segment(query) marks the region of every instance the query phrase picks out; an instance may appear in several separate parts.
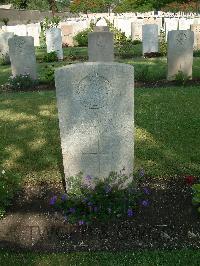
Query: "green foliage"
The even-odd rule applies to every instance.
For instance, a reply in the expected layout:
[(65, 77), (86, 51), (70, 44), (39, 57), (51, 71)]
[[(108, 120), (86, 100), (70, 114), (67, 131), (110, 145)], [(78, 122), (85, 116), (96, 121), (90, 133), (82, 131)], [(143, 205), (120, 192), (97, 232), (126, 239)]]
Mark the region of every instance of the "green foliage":
[(0, 218), (3, 216), (5, 212), (7, 207), (10, 205), (13, 198), (16, 192), (19, 190), (20, 180), (19, 176), (12, 173), (8, 171), (4, 171), (4, 169), (0, 174)]
[(5, 17), (0, 20), (5, 24), (3, 25), (7, 26), (8, 25), (9, 19), (10, 18)]
[(46, 17), (45, 18), (43, 22), (41, 23), (42, 25), (43, 30), (46, 31), (48, 29), (53, 28), (57, 28), (61, 20), (62, 19), (58, 16), (53, 16), (52, 18)]
[(140, 40), (134, 40), (132, 41), (133, 45), (142, 44), (142, 41)]
[(0, 65), (5, 65), (3, 66), (7, 65), (10, 65), (10, 61), (9, 56), (8, 54), (3, 54), (5, 55), (1, 55), (0, 58)]
[(44, 71), (43, 76), (44, 74), (44, 78), (47, 83), (50, 83), (48, 82), (53, 83), (54, 81), (54, 74), (55, 68), (54, 70), (54, 65), (46, 65)]
[(122, 58), (129, 58), (133, 57), (135, 53), (134, 52), (134, 48), (133, 50), (134, 46), (133, 43), (131, 39), (127, 39), (122, 42), (122, 41), (116, 45), (116, 52), (117, 50), (116, 54)]
[(143, 195), (146, 206), (148, 203), (148, 199), (146, 199), (147, 195), (143, 192), (143, 193), (137, 188), (135, 183), (126, 176), (113, 173), (111, 173), (109, 177), (104, 179), (98, 179), (88, 176), (83, 178), (81, 174), (79, 176), (70, 178), (70, 188), (67, 194), (60, 197), (54, 196), (51, 198), (50, 203), (52, 205), (58, 210), (62, 211), (64, 213), (66, 221), (73, 224), (77, 223), (81, 225), (85, 223), (90, 224), (97, 222), (106, 222), (110, 220), (115, 220), (121, 217), (133, 217), (139, 205), (139, 200)]
[(200, 57), (200, 50), (196, 50), (193, 52), (193, 56), (196, 57)]
[(24, 90), (26, 91), (33, 90), (37, 84), (37, 81), (32, 79), (29, 74), (24, 74), (26, 75), (18, 75), (14, 77), (10, 77), (8, 81), (8, 87), (14, 91), (19, 91)]
[(192, 201), (193, 205), (197, 206), (199, 214), (200, 212), (200, 184), (195, 184), (192, 186), (193, 192), (193, 196)]
[(175, 76), (175, 80), (178, 85), (186, 86), (185, 85), (186, 83), (191, 77), (187, 75), (182, 71), (179, 70), (177, 74)]
[(76, 34), (78, 35), (74, 36), (74, 38), (73, 38), (76, 43), (77, 41), (78, 46), (81, 47), (87, 47), (88, 45), (88, 33), (93, 31), (92, 30), (91, 28), (90, 28), (88, 28), (84, 30)]
[(51, 51), (53, 52), (46, 53), (44, 56), (43, 61), (46, 62), (54, 62), (58, 61), (58, 59), (57, 55), (55, 51)]
[(167, 54), (167, 43), (165, 38), (166, 36), (165, 37), (165, 32), (161, 30), (160, 33), (160, 40), (159, 47), (160, 53), (162, 56), (166, 56)]

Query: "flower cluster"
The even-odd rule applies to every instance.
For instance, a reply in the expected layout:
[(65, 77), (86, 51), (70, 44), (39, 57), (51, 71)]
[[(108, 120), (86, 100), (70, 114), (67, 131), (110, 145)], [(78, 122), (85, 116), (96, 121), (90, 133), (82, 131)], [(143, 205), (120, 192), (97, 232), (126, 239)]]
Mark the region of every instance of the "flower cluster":
[[(151, 193), (149, 188), (145, 187), (141, 189), (137, 187), (132, 181), (125, 187), (122, 186), (122, 184), (127, 182), (128, 177), (113, 173), (107, 178), (102, 180), (96, 179), (91, 176), (87, 176), (83, 178), (81, 183), (79, 192), (73, 193), (74, 192), (69, 192), (60, 196), (53, 195), (50, 201), (50, 205), (54, 207), (57, 211), (61, 210), (64, 216), (64, 221), (74, 224), (82, 225), (86, 224), (90, 224), (98, 221), (103, 222), (114, 219), (122, 217), (134, 217), (139, 207), (148, 207), (150, 203), (148, 198)], [(142, 171), (142, 175), (144, 174)]]

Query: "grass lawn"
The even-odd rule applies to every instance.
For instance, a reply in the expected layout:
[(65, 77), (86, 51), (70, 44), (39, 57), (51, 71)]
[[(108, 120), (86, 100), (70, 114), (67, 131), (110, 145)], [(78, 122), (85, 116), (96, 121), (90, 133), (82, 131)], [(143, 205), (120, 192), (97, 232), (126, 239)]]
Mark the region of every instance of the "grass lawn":
[(68, 265), (72, 266), (77, 265), (91, 266), (96, 265), (103, 265), (107, 266), (116, 265), (132, 265), (153, 266), (151, 265), (160, 266), (183, 266), (187, 265), (194, 266), (198, 266), (200, 259), (200, 252), (197, 250), (177, 250), (173, 251), (155, 251), (133, 252), (118, 252), (114, 253), (106, 252), (79, 253), (61, 254), (47, 254), (21, 253), (0, 252), (0, 266), (18, 266), (27, 265), (31, 266), (62, 265)]
[[(135, 172), (142, 167), (151, 176), (163, 177), (173, 175), (180, 175), (189, 174), (198, 175), (200, 171), (200, 163), (199, 165), (200, 152), (199, 148), (200, 144), (200, 116), (199, 118), (200, 108), (199, 103), (200, 91), (198, 87), (182, 88), (147, 89), (135, 89)], [(0, 134), (0, 158), (3, 168), (19, 174), (26, 180), (60, 180), (62, 171), (60, 171), (62, 164), (55, 92), (51, 91), (45, 92), (7, 93), (0, 94), (0, 123), (1, 127)]]

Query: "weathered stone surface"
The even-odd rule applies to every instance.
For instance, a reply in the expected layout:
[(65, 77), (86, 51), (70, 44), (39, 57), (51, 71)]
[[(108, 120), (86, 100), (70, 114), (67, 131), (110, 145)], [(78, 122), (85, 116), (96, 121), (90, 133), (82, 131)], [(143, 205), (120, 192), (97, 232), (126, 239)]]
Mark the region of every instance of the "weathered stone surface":
[(28, 24), (27, 27), (27, 34), (28, 36), (32, 36), (34, 39), (34, 46), (40, 46), (40, 34), (41, 28), (39, 24)]
[(74, 34), (73, 29), (73, 25), (63, 25), (61, 26), (62, 38), (62, 43), (72, 47), (74, 46), (74, 42), (73, 38)]
[(143, 54), (147, 53), (158, 52), (158, 25), (154, 24), (147, 24), (142, 26), (142, 31), (143, 49)]
[(53, 51), (55, 51), (57, 55), (58, 59), (62, 60), (63, 58), (62, 40), (61, 31), (59, 28), (51, 28), (47, 30), (46, 31), (46, 39), (47, 49), (47, 53), (49, 53)]
[(168, 38), (168, 32), (173, 30), (177, 30), (178, 28), (178, 18), (166, 18), (164, 19), (165, 23), (165, 30), (166, 42)]
[(2, 58), (6, 61), (5, 62), (9, 63), (10, 62), (9, 51), (8, 40), (14, 36), (14, 33), (6, 32), (2, 33), (0, 33), (0, 58)]
[(168, 34), (168, 54), (167, 58), (168, 62), (168, 77), (167, 75), (168, 80), (172, 80), (175, 79), (175, 75), (180, 71), (182, 71), (186, 76), (192, 77), (193, 54), (194, 33), (192, 31), (188, 30), (183, 30), (181, 31), (170, 31)]
[(109, 32), (109, 27), (107, 26), (95, 26), (94, 29), (95, 32)]
[(132, 40), (142, 40), (142, 26), (144, 22), (143, 23), (143, 19), (139, 19), (141, 20), (138, 20), (134, 22), (131, 23), (131, 34)]
[(194, 33), (194, 50), (199, 50), (200, 48), (200, 24), (194, 24), (192, 25), (191, 26), (191, 31), (195, 32)]
[(12, 71), (12, 76), (29, 74), (32, 79), (37, 79), (36, 66), (36, 59), (35, 54), (34, 41), (33, 37), (29, 37), (29, 36), (25, 37), (19, 36), (13, 36), (15, 37), (8, 39), (9, 51), (10, 58)]
[(81, 172), (84, 176), (89, 175), (96, 177), (107, 177), (111, 171), (122, 172), (128, 175), (132, 173), (133, 169), (133, 161), (134, 145), (133, 134), (134, 130), (133, 121), (134, 73), (134, 68), (130, 65), (115, 63), (84, 63), (67, 66), (56, 70), (55, 76), (57, 101), (63, 160), (66, 182), (69, 186), (69, 177), (74, 176)]
[(109, 32), (92, 32), (88, 34), (88, 51), (89, 61), (92, 62), (110, 62), (114, 60), (114, 50), (113, 33)]

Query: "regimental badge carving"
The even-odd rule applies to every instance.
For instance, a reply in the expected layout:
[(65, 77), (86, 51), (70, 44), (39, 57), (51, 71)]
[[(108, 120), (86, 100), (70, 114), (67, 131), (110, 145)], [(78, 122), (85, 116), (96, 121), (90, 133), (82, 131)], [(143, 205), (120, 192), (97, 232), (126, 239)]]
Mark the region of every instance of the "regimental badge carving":
[(75, 92), (75, 98), (78, 99), (83, 106), (88, 109), (99, 109), (104, 107), (108, 105), (109, 98), (109, 94), (111, 93), (112, 88), (110, 82), (104, 77), (94, 73), (83, 78), (79, 83)]

